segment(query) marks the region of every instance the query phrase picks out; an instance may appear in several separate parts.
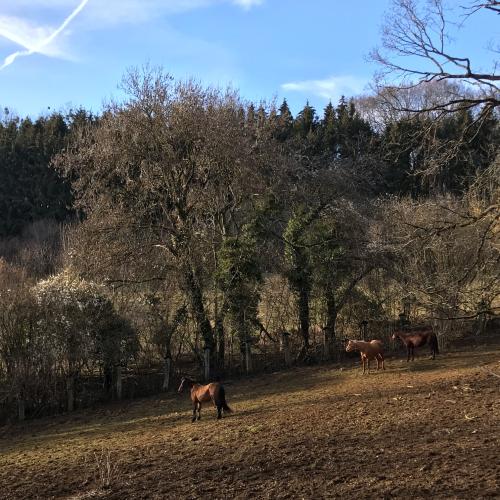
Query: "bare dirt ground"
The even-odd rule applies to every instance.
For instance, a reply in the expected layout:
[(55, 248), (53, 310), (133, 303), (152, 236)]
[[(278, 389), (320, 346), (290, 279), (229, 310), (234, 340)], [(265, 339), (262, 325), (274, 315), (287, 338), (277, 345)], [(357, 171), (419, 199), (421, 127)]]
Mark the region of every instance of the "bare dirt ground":
[(293, 370), (226, 384), (228, 400), (235, 412), (217, 423), (214, 409), (207, 406), (199, 423), (190, 423), (190, 403), (187, 395), (149, 398), (0, 429), (0, 498), (68, 498), (152, 499), (161, 498), (431, 498), (499, 498), (500, 390), (500, 373), (500, 348), (489, 348), (445, 354), (435, 361), (426, 358), (427, 353), (409, 365), (399, 359), (388, 360), (386, 371), (362, 377), (358, 367), (326, 366)]

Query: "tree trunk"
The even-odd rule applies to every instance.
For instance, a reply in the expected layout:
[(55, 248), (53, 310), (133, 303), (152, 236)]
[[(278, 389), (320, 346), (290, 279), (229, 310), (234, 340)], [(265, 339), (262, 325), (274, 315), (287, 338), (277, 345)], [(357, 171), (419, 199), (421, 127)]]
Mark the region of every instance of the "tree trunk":
[(109, 362), (107, 362), (104, 367), (103, 371), (104, 377), (104, 389), (108, 398), (112, 398), (113, 373), (113, 369), (112, 364), (111, 366)]
[(167, 354), (164, 359), (164, 377), (162, 386), (162, 390), (167, 391), (168, 391), (170, 382), (171, 366), (171, 362), (172, 360), (170, 354)]
[(246, 373), (249, 374), (252, 372), (252, 362), (251, 347), (251, 343), (248, 339), (245, 343), (245, 361)]
[(67, 410), (70, 412), (74, 411), (74, 394), (75, 378), (74, 374), (70, 374), (67, 379), (66, 381), (67, 403)]
[(309, 326), (310, 322), (309, 301), (309, 289), (301, 288), (299, 292), (299, 299), (298, 304), (299, 312), (300, 332), (303, 340), (302, 353), (300, 354), (305, 354), (309, 347)]
[(327, 291), (326, 297), (327, 315), (327, 320), (326, 325), (324, 329), (325, 339), (324, 338), (325, 346), (325, 359), (332, 359), (333, 355), (333, 348), (336, 334), (335, 330), (337, 315), (338, 313), (336, 305), (335, 296), (333, 291)]
[(206, 313), (203, 301), (203, 294), (196, 271), (190, 270), (186, 274), (186, 278), (187, 290), (191, 304), (192, 310), (199, 330), (202, 336), (204, 343), (204, 348), (207, 349), (213, 350), (214, 344), (213, 331)]
[(281, 334), (281, 340), (280, 345), (282, 353), (283, 351), (285, 365), (286, 367), (290, 367), (292, 363), (291, 364), (291, 359), (289, 341), (289, 333), (285, 331), (284, 330)]
[(204, 379), (207, 383), (208, 382), (210, 381), (211, 369), (210, 371), (211, 365), (211, 352), (209, 348), (205, 348), (204, 351), (204, 359), (203, 357), (204, 365)]
[(225, 337), (224, 326), (222, 317), (216, 317), (215, 329), (216, 337), (218, 345), (217, 354), (217, 363), (220, 370), (224, 370), (225, 358)]
[(122, 398), (122, 366), (118, 364), (115, 368), (115, 378), (116, 398), (119, 400), (123, 399)]

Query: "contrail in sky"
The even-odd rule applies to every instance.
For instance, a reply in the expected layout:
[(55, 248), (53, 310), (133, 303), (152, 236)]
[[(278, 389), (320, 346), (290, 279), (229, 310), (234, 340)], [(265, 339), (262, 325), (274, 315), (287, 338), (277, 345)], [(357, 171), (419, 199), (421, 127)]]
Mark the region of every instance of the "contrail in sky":
[(44, 47), (51, 43), (68, 25), (82, 10), (85, 7), (89, 0), (82, 0), (80, 3), (73, 11), (54, 32), (52, 32), (49, 36), (42, 40), (34, 46), (30, 47), (25, 46), (28, 50), (18, 51), (13, 53), (6, 57), (3, 64), (0, 67), (0, 71), (2, 70), (14, 62), (18, 57), (27, 56), (31, 55), (40, 51)]

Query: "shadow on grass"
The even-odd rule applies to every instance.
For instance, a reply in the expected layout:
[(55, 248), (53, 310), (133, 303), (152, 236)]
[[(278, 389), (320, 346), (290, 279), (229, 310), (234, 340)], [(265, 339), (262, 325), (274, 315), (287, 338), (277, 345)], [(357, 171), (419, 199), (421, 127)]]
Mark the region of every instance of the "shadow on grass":
[(411, 372), (424, 372), (438, 370), (460, 369), (467, 368), (477, 368), (482, 365), (487, 364), (499, 359), (499, 353), (494, 351), (474, 351), (472, 352), (457, 352), (443, 353), (438, 355), (434, 361), (428, 356), (423, 355), (415, 357), (415, 361), (400, 363)]
[[(370, 390), (382, 391), (388, 395), (394, 390), (401, 390), (405, 387), (377, 387), (377, 380), (389, 380), (396, 374), (428, 372), (481, 366), (499, 359), (499, 351), (476, 351), (470, 352), (456, 352), (446, 353), (431, 361), (426, 353), (409, 363), (396, 358), (388, 358), (386, 371), (373, 371), (368, 375), (361, 375), (358, 363), (342, 371), (338, 370), (338, 365), (305, 367), (234, 381), (227, 381), (226, 388), (228, 403), (237, 410), (228, 418), (261, 415), (274, 411), (286, 410), (287, 406), (304, 405), (304, 394), (300, 396), (301, 401), (295, 402), (294, 398), (300, 394), (310, 392), (315, 403), (329, 404), (337, 400), (356, 397), (348, 394), (336, 394), (334, 387), (348, 380), (366, 380), (361, 389), (365, 400), (371, 400)], [(146, 428), (150, 429), (167, 430), (190, 421), (191, 403), (187, 394), (179, 396), (173, 394), (105, 405), (97, 409), (86, 409), (70, 415), (63, 415), (15, 425), (0, 430), (0, 435), (9, 449), (14, 450), (18, 447), (34, 446), (51, 442), (55, 445), (99, 437), (107, 438), (117, 433), (136, 433)], [(204, 407), (206, 421), (212, 417), (208, 412), (213, 409), (207, 403)], [(323, 388), (326, 393), (316, 393)]]
[[(69, 414), (41, 419), (35, 422), (27, 422), (3, 428), (0, 432), (0, 437), (5, 438), (5, 450), (15, 451), (19, 447), (28, 447), (48, 443), (59, 444), (63, 442), (67, 445), (86, 439), (111, 437), (115, 433), (131, 433), (138, 432), (145, 428), (167, 429), (190, 421), (192, 407), (188, 394), (180, 395), (158, 396), (120, 403), (114, 402), (100, 407), (96, 410), (88, 409)], [(229, 405), (246, 405), (254, 401), (258, 402), (263, 398), (275, 398), (279, 396), (288, 399), (299, 393), (313, 389), (328, 377), (328, 384), (341, 382), (341, 377), (332, 378), (332, 370), (327, 370), (323, 367), (306, 367), (292, 370), (235, 382), (229, 382), (226, 392)], [(248, 408), (237, 410), (232, 416), (264, 413), (277, 410), (282, 407), (283, 403), (264, 404), (259, 408)], [(205, 420), (210, 419), (209, 412), (214, 409), (209, 402), (203, 406)]]

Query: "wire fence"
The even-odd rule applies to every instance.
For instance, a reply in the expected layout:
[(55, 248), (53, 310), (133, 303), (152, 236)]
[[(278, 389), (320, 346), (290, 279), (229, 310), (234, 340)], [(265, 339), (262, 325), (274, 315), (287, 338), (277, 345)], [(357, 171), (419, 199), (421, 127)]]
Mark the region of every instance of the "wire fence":
[[(342, 363), (358, 358), (359, 353), (346, 353), (345, 344), (348, 338), (360, 338), (359, 334), (340, 332), (327, 349), (323, 332), (318, 329), (311, 329), (311, 344), (305, 356), (300, 357), (301, 343), (297, 335), (291, 337), (287, 345), (264, 336), (253, 346), (251, 356), (251, 369), (248, 370), (244, 351), (227, 349), (223, 370), (215, 369), (212, 373), (214, 379), (226, 380), (252, 375), (263, 374), (283, 370), (295, 365), (309, 365)], [(452, 347), (468, 349), (500, 339), (500, 318), (493, 318), (479, 336), (477, 329), (477, 321), (469, 320), (434, 322), (434, 330), (437, 334), (440, 350), (444, 352)], [(131, 399), (155, 395), (164, 391), (165, 371), (164, 363), (159, 359), (143, 361), (121, 368), (120, 399)], [(23, 412), (26, 418), (34, 418), (61, 413), (67, 411), (67, 386), (64, 376), (56, 376), (38, 385), (39, 389), (31, 393), (23, 402)], [(74, 408), (78, 409), (87, 408), (97, 404), (118, 399), (115, 391), (111, 391), (102, 372), (84, 372), (77, 376), (74, 381)], [(188, 375), (201, 381), (203, 377), (203, 368), (200, 363), (200, 356), (180, 350), (172, 364), (168, 390), (175, 390), (182, 375)], [(403, 354), (403, 347), (391, 339), (395, 326), (394, 322), (382, 321), (371, 321), (364, 333), (367, 340), (376, 338), (383, 342), (386, 354), (391, 355)], [(15, 398), (7, 380), (0, 384), (0, 422), (16, 420), (19, 416), (19, 400)]]

